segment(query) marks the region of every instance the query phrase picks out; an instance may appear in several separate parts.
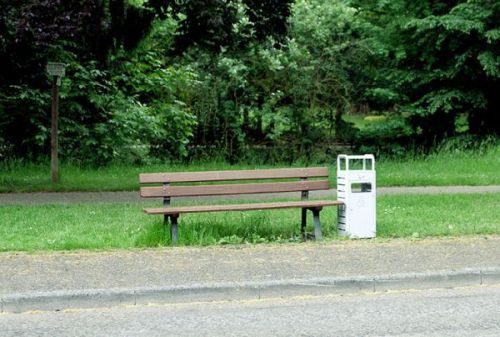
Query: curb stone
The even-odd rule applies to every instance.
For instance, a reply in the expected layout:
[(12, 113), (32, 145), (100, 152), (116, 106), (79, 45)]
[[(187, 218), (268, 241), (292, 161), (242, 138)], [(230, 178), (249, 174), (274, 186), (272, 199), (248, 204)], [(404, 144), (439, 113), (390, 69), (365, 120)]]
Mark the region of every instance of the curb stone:
[(374, 280), (374, 291), (378, 292), (398, 290), (411, 289), (442, 288), (450, 288), (477, 285), (482, 285), (482, 271), (478, 270), (465, 270), (457, 272), (444, 272), (421, 274), (408, 274), (402, 278), (384, 278), (384, 277)]
[(481, 284), (488, 285), (496, 284), (500, 284), (500, 273), (498, 270), (499, 268), (487, 268), (481, 271)]
[(194, 284), (187, 286), (176, 286), (141, 288), (94, 289), (90, 290), (38, 292), (13, 294), (0, 297), (0, 304), (1, 312), (17, 313), (34, 310), (55, 311), (67, 309), (109, 307), (120, 305), (144, 305), (154, 303), (160, 304), (220, 301), (255, 300), (268, 298), (302, 296), (307, 295), (314, 296), (332, 294), (346, 294), (360, 292), (382, 292), (386, 291), (433, 288), (449, 288), (469, 286), (490, 285), (500, 284), (500, 267), (476, 269), (465, 269), (457, 271), (444, 271), (421, 273), (410, 273), (383, 275), (372, 277), (364, 276), (345, 278), (318, 278), (257, 282), (198, 284)]

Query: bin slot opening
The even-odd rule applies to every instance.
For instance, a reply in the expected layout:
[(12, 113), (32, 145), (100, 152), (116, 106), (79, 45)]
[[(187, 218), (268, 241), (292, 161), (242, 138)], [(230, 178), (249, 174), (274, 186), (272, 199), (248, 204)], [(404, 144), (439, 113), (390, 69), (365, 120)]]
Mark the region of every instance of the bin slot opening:
[(339, 163), (339, 170), (347, 170), (347, 161), (345, 157), (341, 157), (338, 159)]
[(372, 190), (372, 184), (370, 183), (365, 182), (361, 183), (352, 183), (351, 186), (351, 192), (354, 193), (364, 193), (371, 192)]
[(348, 169), (351, 170), (364, 170), (364, 160), (362, 159), (353, 159), (349, 158)]
[(369, 158), (366, 158), (364, 162), (364, 169), (367, 170), (374, 170), (374, 164), (373, 159)]
[(349, 158), (348, 160), (348, 164), (347, 168), (350, 170), (374, 170), (373, 165), (374, 167), (373, 160), (370, 158), (365, 158), (361, 159), (359, 158), (355, 158), (353, 159)]

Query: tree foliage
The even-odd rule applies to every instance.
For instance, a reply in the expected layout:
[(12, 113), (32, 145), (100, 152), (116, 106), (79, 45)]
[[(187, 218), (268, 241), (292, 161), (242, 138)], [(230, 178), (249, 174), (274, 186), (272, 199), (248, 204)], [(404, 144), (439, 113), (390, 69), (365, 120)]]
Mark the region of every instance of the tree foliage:
[[(48, 139), (48, 113), (50, 109), (49, 82), (44, 70), (48, 60), (66, 62), (69, 66), (66, 79), (80, 86), (71, 88), (71, 94), (67, 94), (63, 88), (62, 96), (70, 97), (67, 115), (72, 116), (71, 122), (81, 128), (93, 128), (94, 123), (105, 123), (108, 110), (114, 95), (109, 75), (109, 57), (113, 52), (122, 48), (134, 48), (148, 31), (154, 15), (143, 8), (137, 8), (120, 1), (108, 1), (12, 0), (4, 1), (0, 7), (0, 33), (1, 38), (0, 51), (0, 125), (3, 141), (12, 144), (14, 152), (22, 156), (30, 155), (37, 156), (46, 146)], [(66, 113), (63, 106), (62, 115)]]
[(495, 95), (500, 89), (500, 68), (498, 32), (500, 19), (500, 2), (484, 0), (452, 1), (424, 1), (416, 3), (412, 1), (402, 0), (389, 2), (380, 1), (366, 7), (362, 2), (359, 6), (364, 9), (363, 15), (372, 24), (371, 29), (375, 31), (376, 43), (381, 61), (375, 64), (384, 70), (374, 72), (379, 84), (370, 90), (374, 93), (379, 93), (382, 100), (397, 103), (399, 111), (409, 116), (409, 120), (423, 141), (431, 142), (438, 138), (454, 135), (457, 118), (467, 116), (469, 132), (477, 134), (499, 133), (499, 102)]
[(262, 41), (271, 36), (278, 39), (285, 37), (287, 32), (286, 21), (290, 13), (291, 0), (186, 0), (177, 1), (149, 0), (146, 4), (147, 8), (152, 8), (161, 19), (172, 15), (179, 20), (179, 24), (173, 52), (182, 53), (190, 47), (197, 46), (213, 52), (219, 52), (222, 47), (237, 48), (245, 47), (248, 43), (255, 40)]
[[(261, 0), (2, 0), (0, 11), (0, 158), (11, 156), (42, 158), (48, 153), (50, 114), (50, 80), (44, 70), (47, 60), (60, 61), (69, 65), (61, 89), (61, 149), (63, 158), (101, 165), (114, 160), (133, 162), (215, 156), (234, 161), (259, 158), (263, 161), (328, 160), (336, 153), (338, 144), (351, 143), (360, 150), (403, 153), (408, 146), (430, 146), (443, 137), (464, 133), (480, 136), (499, 133), (499, 76), (500, 2), (485, 0), (422, 1), (398, 0)], [(345, 121), (345, 115), (357, 113), (384, 115), (384, 121), (360, 131)]]

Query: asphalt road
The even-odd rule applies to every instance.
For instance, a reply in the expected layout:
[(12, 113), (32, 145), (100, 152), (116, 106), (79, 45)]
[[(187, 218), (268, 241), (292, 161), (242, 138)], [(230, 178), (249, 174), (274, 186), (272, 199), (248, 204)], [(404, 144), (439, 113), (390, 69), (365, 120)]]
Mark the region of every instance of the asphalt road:
[(109, 309), (70, 310), (57, 312), (32, 312), (20, 314), (0, 314), (0, 335), (5, 337), (14, 336), (220, 336), (423, 336), (475, 336), (500, 336), (500, 286), (483, 287), (349, 295), (339, 296), (259, 300), (240, 302), (199, 303), (124, 307), (116, 307)]

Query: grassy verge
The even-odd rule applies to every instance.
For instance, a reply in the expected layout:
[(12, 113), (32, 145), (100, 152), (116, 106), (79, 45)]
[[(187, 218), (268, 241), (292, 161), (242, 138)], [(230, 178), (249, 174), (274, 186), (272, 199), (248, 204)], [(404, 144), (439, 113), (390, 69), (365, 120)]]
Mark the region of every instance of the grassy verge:
[[(162, 241), (163, 231), (160, 216), (148, 216), (140, 211), (144, 204), (128, 204), (41, 205), (37, 206), (0, 206), (0, 251), (68, 250), (75, 249), (100, 249), (146, 247), (155, 247), (170, 243)], [(422, 195), (384, 196), (378, 198), (378, 238), (444, 236), (478, 234), (500, 234), (500, 194), (471, 194), (469, 195)], [(300, 241), (299, 235), (300, 209), (285, 210), (218, 213), (189, 214), (180, 217), (180, 245), (205, 245), (235, 243), (286, 242)], [(336, 208), (331, 207), (323, 210), (322, 214), (323, 232), (326, 239), (338, 239), (336, 232)]]
[(444, 152), (430, 155), (426, 157), (401, 161), (392, 160), (381, 162), (377, 170), (377, 181), (380, 186), (439, 186), (462, 185), (496, 185), (500, 184), (500, 146), (488, 149), (485, 153), (481, 154), (473, 152), (460, 152), (456, 153), (448, 152)]
[[(280, 167), (285, 166), (239, 165), (230, 165), (226, 163), (197, 163), (186, 165), (152, 165), (144, 167), (121, 165), (114, 165), (97, 169), (85, 168), (72, 165), (63, 164), (60, 169), (61, 175), (61, 182), (55, 185), (50, 182), (49, 166), (37, 164), (4, 163), (0, 165), (0, 192), (57, 191), (103, 191), (138, 190), (138, 174), (143, 172), (199, 171), (237, 169), (250, 169)], [(461, 185), (489, 185), (500, 184), (500, 145), (490, 147), (479, 153), (472, 151), (463, 151), (455, 153), (448, 151), (414, 159), (394, 160), (382, 160), (377, 162), (377, 178), (379, 186), (425, 186), (434, 185), (438, 186)], [(329, 166), (331, 183), (335, 187), (335, 157)], [(296, 167), (304, 166), (297, 162)]]

